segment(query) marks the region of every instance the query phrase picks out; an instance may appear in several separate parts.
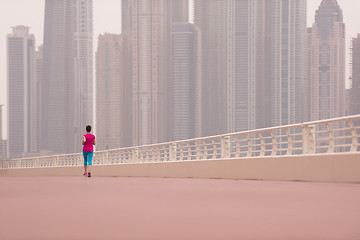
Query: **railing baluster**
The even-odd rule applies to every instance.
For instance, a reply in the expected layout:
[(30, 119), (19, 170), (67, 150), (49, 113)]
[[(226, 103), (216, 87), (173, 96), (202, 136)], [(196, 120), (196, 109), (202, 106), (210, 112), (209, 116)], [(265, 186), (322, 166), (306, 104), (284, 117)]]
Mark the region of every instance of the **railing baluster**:
[(250, 139), (249, 134), (246, 134), (247, 141), (248, 147), (247, 145), (248, 148), (247, 157), (251, 157), (252, 155), (252, 148), (251, 137)]
[(273, 131), (271, 130), (270, 129), (270, 133), (272, 144), (272, 150), (271, 154), (272, 156), (276, 156), (277, 154), (277, 142), (276, 137)]
[(335, 149), (335, 142), (334, 133), (332, 129), (328, 123), (325, 123), (325, 125), (327, 129), (329, 138), (328, 153), (333, 153)]
[(315, 126), (313, 125), (304, 125), (302, 126), (303, 130), (303, 154), (311, 154), (315, 153), (315, 143), (314, 134)]
[(260, 140), (261, 145), (260, 156), (265, 156), (265, 149), (266, 151), (265, 146), (265, 142), (263, 136), (261, 132), (258, 132), (258, 133)]
[(230, 156), (230, 137), (228, 136), (222, 136), (221, 139), (221, 158), (229, 158)]
[(290, 132), (288, 128), (285, 129), (285, 130), (287, 137), (287, 146), (288, 146), (287, 150), (286, 155), (292, 155), (293, 151), (293, 145), (292, 138)]

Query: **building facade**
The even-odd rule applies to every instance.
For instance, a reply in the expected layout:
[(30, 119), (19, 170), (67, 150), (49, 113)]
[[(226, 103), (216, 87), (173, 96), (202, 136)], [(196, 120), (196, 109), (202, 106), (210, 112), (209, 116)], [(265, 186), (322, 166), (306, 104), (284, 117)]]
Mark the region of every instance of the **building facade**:
[(45, 21), (44, 25), (43, 62), (43, 77), (42, 100), (42, 149), (54, 153), (70, 153), (77, 152), (80, 148), (80, 142), (78, 136), (80, 130), (78, 124), (78, 119), (76, 119), (78, 108), (78, 99), (76, 96), (77, 85), (75, 81), (74, 41), (73, 16), (73, 4), (72, 0), (59, 1), (47, 0), (45, 3)]
[(8, 90), (8, 128), (9, 158), (19, 158), (28, 153), (35, 153), (39, 152), (39, 146), (35, 143), (39, 137), (35, 122), (39, 121), (39, 117), (34, 109), (38, 108), (36, 79), (35, 74), (35, 39), (33, 35), (29, 33), (29, 27), (22, 26), (13, 27), (13, 33), (7, 36)]
[(132, 145), (132, 134), (131, 95), (131, 83), (127, 77), (128, 66), (126, 54), (126, 43), (123, 35), (109, 34), (99, 35), (98, 42), (98, 47), (96, 55), (96, 77), (97, 81), (96, 102), (96, 124), (97, 150), (111, 149), (130, 146)]
[(311, 61), (311, 100), (310, 104), (311, 108), (311, 120), (319, 120), (340, 117), (344, 115), (345, 105), (345, 30), (345, 26), (343, 22), (343, 14), (336, 0), (323, 0), (319, 8), (316, 12), (315, 22), (312, 27), (311, 58), (309, 61)]
[[(132, 133), (133, 145), (144, 145), (148, 144), (168, 141), (170, 138), (170, 106), (169, 102), (170, 80), (170, 46), (171, 28), (174, 21), (188, 22), (188, 0), (147, 0), (143, 1), (131, 0), (122, 0), (122, 32), (129, 43), (128, 48), (128, 53), (131, 70), (129, 74), (129, 78), (132, 84), (132, 114), (133, 126)], [(174, 8), (180, 6), (184, 7), (176, 10)]]
[(196, 25), (188, 23), (174, 23), (173, 26), (171, 41), (171, 61), (172, 65), (171, 80), (171, 122), (172, 140), (178, 140), (194, 138), (201, 136), (201, 80), (202, 82), (201, 73), (201, 31)]
[(268, 7), (268, 16), (267, 20), (268, 24), (268, 40), (267, 46), (269, 53), (269, 60), (266, 74), (270, 79), (266, 80), (270, 82), (270, 126), (278, 126), (302, 122), (302, 89), (306, 76), (305, 60), (306, 58), (306, 34), (307, 30), (306, 25), (306, 0), (273, 0), (267, 1)]
[(235, 131), (241, 131), (245, 130), (265, 127), (269, 124), (268, 121), (270, 113), (270, 108), (265, 104), (269, 103), (269, 94), (268, 92), (270, 84), (266, 79), (266, 63), (269, 59), (265, 52), (266, 42), (266, 26), (267, 8), (266, 1), (262, 0), (256, 0), (252, 1), (246, 0), (239, 0), (235, 2), (235, 14), (235, 47), (235, 88), (233, 92), (234, 106), (232, 109), (234, 112)]
[(351, 57), (352, 57), (351, 61), (352, 65), (351, 70), (351, 80), (350, 101), (350, 115), (353, 115), (360, 114), (360, 35), (359, 33), (357, 37), (352, 39)]
[(234, 71), (235, 67), (234, 54), (234, 49), (235, 39), (230, 37), (234, 32), (234, 12), (235, 6), (233, 0), (216, 0), (212, 1), (200, 0), (194, 0), (194, 23), (199, 27), (202, 32), (202, 41), (201, 45), (202, 51), (203, 82), (202, 89), (203, 96), (202, 99), (203, 104), (202, 119), (202, 132), (203, 136), (214, 135), (229, 132), (234, 130), (233, 123), (234, 125), (234, 94), (235, 80)]
[(311, 75), (312, 75), (311, 69), (312, 45), (312, 28), (310, 27), (308, 28), (307, 29), (307, 36), (306, 34), (307, 39), (306, 48), (305, 69), (305, 74), (306, 78), (304, 83), (303, 86), (303, 92), (302, 97), (303, 95), (302, 108), (302, 114), (303, 122), (307, 122), (311, 120), (311, 103), (310, 105), (311, 100), (311, 96), (312, 92), (311, 93), (312, 85), (311, 87), (312, 82), (311, 79), (312, 79)]

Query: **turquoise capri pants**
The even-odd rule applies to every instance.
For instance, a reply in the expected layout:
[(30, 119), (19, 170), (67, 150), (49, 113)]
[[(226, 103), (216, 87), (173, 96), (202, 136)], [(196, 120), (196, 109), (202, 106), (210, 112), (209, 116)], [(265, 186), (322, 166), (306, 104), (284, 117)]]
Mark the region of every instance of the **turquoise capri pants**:
[(91, 165), (92, 165), (93, 152), (87, 152), (83, 151), (84, 161), (84, 166)]

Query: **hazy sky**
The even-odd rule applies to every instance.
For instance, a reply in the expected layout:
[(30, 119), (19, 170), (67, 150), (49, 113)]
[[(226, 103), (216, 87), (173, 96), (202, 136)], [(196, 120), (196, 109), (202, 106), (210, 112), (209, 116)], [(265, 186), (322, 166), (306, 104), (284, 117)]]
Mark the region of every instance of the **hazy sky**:
[[(4, 113), (6, 110), (6, 103), (7, 99), (6, 92), (7, 85), (6, 54), (6, 35), (12, 32), (11, 27), (19, 25), (30, 26), (30, 32), (35, 35), (36, 42), (37, 46), (43, 43), (43, 34), (44, 14), (45, 0), (12, 0), (2, 2), (0, 12), (0, 105), (5, 105)], [(121, 0), (93, 0), (94, 14), (94, 52), (97, 47), (97, 39), (98, 35), (105, 32), (114, 33), (120, 33), (121, 29)], [(346, 35), (347, 45), (346, 47), (348, 50), (351, 37), (355, 37), (360, 31), (360, 0), (337, 0), (344, 13), (344, 19), (347, 31)], [(322, 0), (308, 0), (308, 17), (307, 21), (309, 27), (314, 21), (315, 12)], [(3, 115), (3, 137), (6, 138), (7, 132), (5, 125), (7, 121)]]

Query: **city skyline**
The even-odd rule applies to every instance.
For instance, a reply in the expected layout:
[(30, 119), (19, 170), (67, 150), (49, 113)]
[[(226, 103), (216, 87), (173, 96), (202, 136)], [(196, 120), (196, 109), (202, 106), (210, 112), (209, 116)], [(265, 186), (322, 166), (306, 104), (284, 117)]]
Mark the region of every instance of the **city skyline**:
[[(111, 15), (116, 21), (116, 23), (110, 25), (115, 25), (112, 27), (119, 30), (115, 31), (111, 30), (106, 32), (108, 32), (117, 33), (121, 32), (120, 29), (120, 7), (121, 1), (101, 1), (101, 3), (94, 0), (94, 18), (95, 26), (96, 26), (97, 19), (96, 8), (97, 6), (102, 9), (98, 11), (102, 11), (106, 12), (110, 10), (113, 11), (110, 13), (116, 13), (112, 15)], [(3, 83), (6, 81), (6, 70), (4, 74), (4, 69), (6, 69), (6, 64), (2, 64), (0, 71), (2, 75), (0, 79), (0, 104), (5, 104), (5, 110), (6, 108), (6, 93), (2, 93), (6, 88), (6, 84)], [(344, 9), (348, 8), (349, 9), (353, 8), (353, 6), (357, 4), (355, 1), (351, 4), (349, 2), (351, 1), (346, 1), (345, 0), (343, 4), (342, 1), (338, 1), (340, 6)], [(42, 39), (41, 32), (40, 34), (42, 28), (40, 26), (40, 30), (32, 32), (35, 36), (37, 44), (38, 45), (42, 44)], [(308, 10), (313, 9), (311, 15), (314, 15), (317, 8), (319, 6), (320, 0), (319, 0), (316, 7), (314, 8), (310, 5), (314, 5), (314, 3), (309, 3), (309, 5)], [(31, 32), (31, 29), (35, 29), (38, 28), (39, 30), (39, 26), (28, 24), (25, 21), (17, 24), (26, 25), (29, 26)], [(98, 34), (104, 32), (103, 30), (98, 30), (94, 30), (95, 35), (94, 36), (94, 40), (97, 39)], [(37, 6), (37, 7), (39, 15), (40, 16), (44, 14), (39, 10), (45, 6)], [(357, 33), (355, 32), (350, 32), (348, 30), (346, 36), (353, 36)], [(347, 24), (347, 30), (348, 28), (349, 30), (348, 25), (352, 26), (346, 22), (347, 17), (345, 9), (344, 12), (345, 20), (345, 24)], [(313, 21), (313, 17), (308, 17), (308, 27)], [(346, 37), (347, 47), (346, 45), (347, 50), (350, 47), (348, 39), (350, 39), (350, 37)], [(10, 30), (9, 32), (10, 27), (16, 25), (16, 24), (12, 24), (8, 27), (6, 35), (10, 32)], [(115, 5), (119, 6), (119, 9), (115, 9), (108, 6), (117, 6)], [(5, 137), (6, 139), (7, 133), (5, 128), (3, 132)], [(18, 1), (24, 3), (22, 6), (26, 5), (24, 1)], [(7, 121), (5, 118), (4, 122), (6, 126)], [(1, 26), (1, 30), (6, 29)], [(41, 16), (40, 21), (44, 20)], [(96, 5), (96, 2), (99, 4), (99, 5)], [(10, 6), (12, 4), (6, 4)], [(3, 48), (2, 46), (2, 51), (0, 52), (3, 52)], [(40, 1), (36, 2), (39, 4), (38, 2), (42, 2)], [(104, 4), (100, 5), (102, 2)], [(7, 15), (3, 15), (2, 17), (3, 17)], [(106, 31), (106, 26), (104, 29)], [(358, 31), (360, 32), (360, 27)], [(6, 21), (1, 21), (4, 22), (8, 22)], [(346, 2), (349, 4), (344, 3)], [(103, 26), (106, 25), (105, 23)], [(348, 71), (347, 76), (349, 73)], [(106, 10), (103, 9), (108, 9)]]

